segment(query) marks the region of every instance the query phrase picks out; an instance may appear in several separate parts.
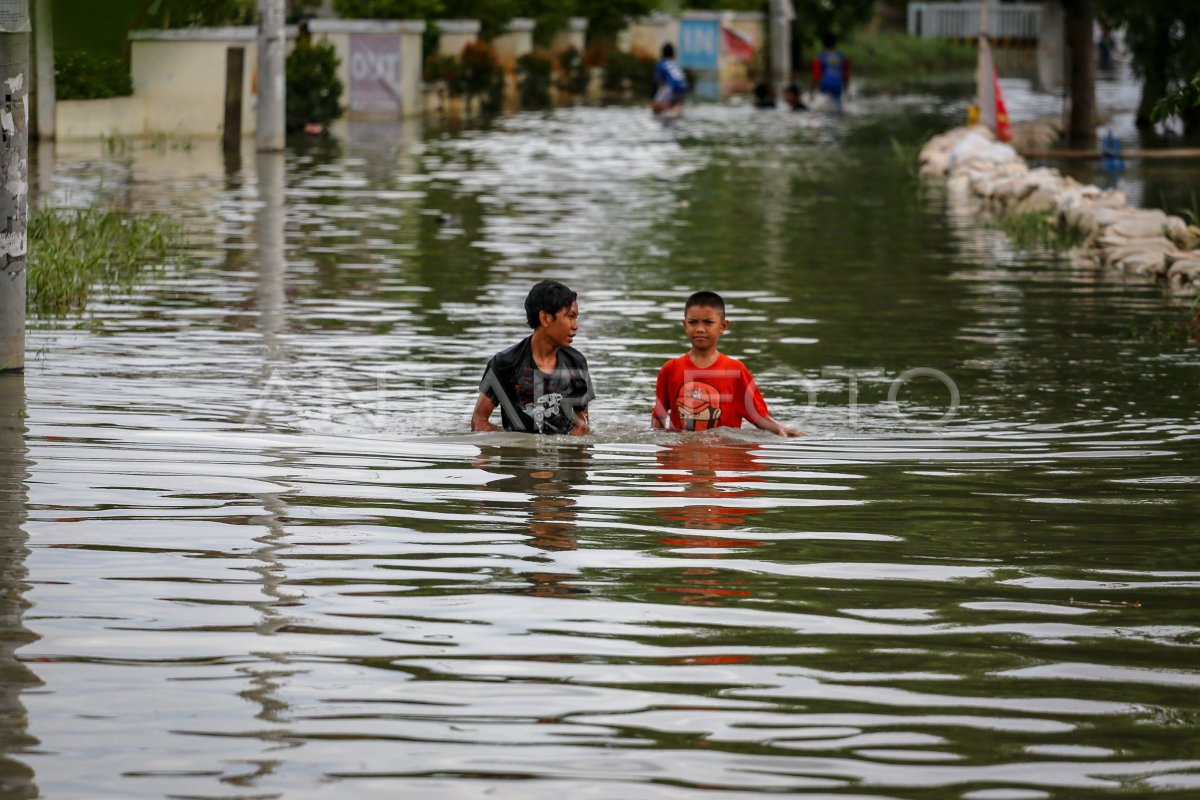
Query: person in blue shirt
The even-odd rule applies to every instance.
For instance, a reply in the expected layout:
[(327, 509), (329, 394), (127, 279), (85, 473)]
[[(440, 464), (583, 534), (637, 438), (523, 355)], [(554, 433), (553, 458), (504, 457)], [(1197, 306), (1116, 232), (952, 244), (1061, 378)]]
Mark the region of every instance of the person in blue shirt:
[(665, 113), (678, 114), (682, 112), (683, 100), (688, 88), (687, 78), (675, 58), (675, 51), (672, 43), (665, 43), (662, 47), (662, 56), (655, 66), (655, 84), (652, 102), (652, 110), (655, 115), (660, 115)]
[(837, 108), (841, 108), (843, 94), (848, 87), (850, 79), (850, 62), (836, 48), (837, 38), (829, 33), (822, 37), (823, 51), (812, 61), (812, 74), (814, 87), (833, 101)]

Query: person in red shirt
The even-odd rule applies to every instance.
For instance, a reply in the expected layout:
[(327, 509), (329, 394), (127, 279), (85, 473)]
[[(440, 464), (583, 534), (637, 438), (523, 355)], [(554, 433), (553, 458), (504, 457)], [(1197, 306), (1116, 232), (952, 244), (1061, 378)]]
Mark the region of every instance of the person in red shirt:
[(688, 431), (699, 431), (722, 427), (740, 428), (744, 419), (759, 428), (784, 436), (803, 436), (802, 432), (779, 423), (772, 418), (752, 375), (742, 362), (720, 353), (717, 348), (720, 337), (729, 327), (723, 299), (715, 292), (701, 291), (692, 295), (685, 305), (683, 325), (691, 344), (689, 352), (664, 364), (658, 376), (652, 424), (655, 428)]

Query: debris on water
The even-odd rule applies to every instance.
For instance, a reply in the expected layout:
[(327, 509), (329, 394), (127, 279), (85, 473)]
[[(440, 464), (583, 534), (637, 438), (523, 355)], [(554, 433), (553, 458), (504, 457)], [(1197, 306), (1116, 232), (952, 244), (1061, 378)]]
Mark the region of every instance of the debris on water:
[(1112, 607), (1141, 608), (1141, 601), (1127, 601), (1101, 600), (1093, 602), (1085, 601), (1078, 601), (1072, 596), (1069, 601), (1070, 605), (1075, 605), (1091, 607), (1108, 608)]
[(460, 226), (462, 221), (460, 217), (455, 214), (437, 214), (437, 223), (442, 226)]

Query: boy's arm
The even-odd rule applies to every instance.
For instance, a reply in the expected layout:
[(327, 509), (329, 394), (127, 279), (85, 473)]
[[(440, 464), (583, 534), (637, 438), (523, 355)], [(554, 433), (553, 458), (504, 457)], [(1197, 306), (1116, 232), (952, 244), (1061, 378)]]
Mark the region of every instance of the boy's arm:
[(775, 420), (769, 415), (762, 415), (761, 417), (757, 416), (751, 417), (751, 421), (759, 428), (786, 437), (801, 437), (806, 433), (782, 424)]
[(747, 368), (743, 364), (742, 369), (742, 375), (745, 382), (745, 402), (746, 416), (757, 428), (787, 437), (796, 437), (805, 435), (801, 431), (782, 424), (775, 420), (769, 413), (765, 402), (754, 378)]
[(570, 433), (571, 436), (581, 436), (590, 433), (590, 425), (588, 413), (588, 409), (585, 407), (575, 412), (576, 422)]
[(490, 422), (490, 417), (496, 406), (495, 402), (490, 399), (487, 395), (481, 392), (478, 397), (477, 402), (471, 417), (471, 431), (476, 432), (496, 431), (496, 427)]
[(659, 374), (656, 381), (655, 406), (652, 415), (652, 429), (665, 429), (669, 427), (669, 413), (667, 406), (667, 368), (665, 364)]

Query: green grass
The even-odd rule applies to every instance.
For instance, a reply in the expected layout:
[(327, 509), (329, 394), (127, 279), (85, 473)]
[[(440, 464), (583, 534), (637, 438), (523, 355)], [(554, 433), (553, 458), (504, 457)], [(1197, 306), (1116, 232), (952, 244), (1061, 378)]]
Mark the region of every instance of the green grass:
[(864, 31), (856, 34), (839, 48), (851, 62), (852, 75), (902, 80), (922, 75), (968, 70), (975, 66), (977, 54), (974, 46), (950, 40), (917, 38), (898, 33), (872, 33)]
[(29, 248), (27, 267), (27, 311), (31, 317), (57, 317), (81, 311), (95, 291), (129, 291), (146, 269), (161, 269), (185, 244), (184, 228), (180, 222), (163, 215), (134, 215), (108, 208), (94, 206), (82, 209), (41, 209), (31, 211), (28, 228)]
[(1084, 237), (1077, 229), (1060, 224), (1054, 215), (1031, 213), (1025, 214), (1012, 214), (998, 219), (998, 227), (1011, 237), (1016, 245), (1024, 249), (1030, 249), (1037, 246), (1042, 246), (1057, 250), (1068, 250), (1081, 245)]

